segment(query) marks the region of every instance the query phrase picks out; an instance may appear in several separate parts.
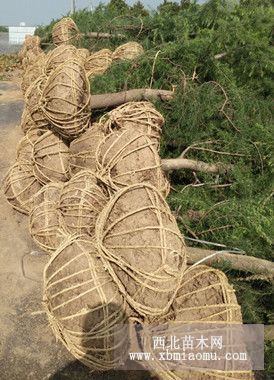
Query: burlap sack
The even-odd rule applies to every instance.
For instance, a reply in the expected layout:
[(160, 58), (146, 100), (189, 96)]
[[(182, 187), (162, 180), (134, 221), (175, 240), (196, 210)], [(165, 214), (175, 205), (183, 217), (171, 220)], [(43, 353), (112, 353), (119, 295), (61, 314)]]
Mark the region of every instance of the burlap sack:
[(47, 57), (46, 55), (44, 70), (45, 74), (48, 76), (60, 65), (61, 65), (69, 60), (70, 60), (77, 57), (77, 48), (72, 45), (61, 45), (48, 52)]
[(107, 370), (112, 369), (119, 365), (119, 360), (124, 360), (127, 350), (128, 339), (125, 326), (127, 321), (125, 301), (119, 291), (105, 267), (109, 264), (103, 262), (99, 257), (94, 244), (75, 237), (65, 242), (55, 253), (51, 258), (44, 271), (44, 303), (50, 324), (56, 337), (64, 344), (71, 354), (93, 370)]
[[(182, 282), (175, 299), (169, 312), (164, 316), (158, 319), (159, 326), (172, 321), (179, 322), (183, 324), (196, 324), (200, 323), (204, 324), (209, 323), (238, 324), (242, 323), (241, 309), (238, 303), (233, 289), (224, 273), (218, 270), (203, 265), (191, 266), (187, 271), (185, 271)], [(153, 374), (162, 380), (222, 380), (226, 379), (235, 380), (246, 379), (250, 380), (254, 378), (250, 371), (235, 371), (231, 372), (213, 370), (201, 371), (193, 370), (177, 371), (165, 370), (168, 362), (158, 360), (155, 356), (153, 363)], [(146, 344), (143, 348), (145, 352), (153, 352), (150, 340), (146, 339)], [(158, 334), (161, 335), (161, 330)]]
[(33, 150), (32, 157), (34, 165), (34, 173), (38, 181), (42, 184), (46, 184), (50, 182), (66, 182), (69, 178), (69, 149), (67, 145), (61, 138), (51, 131), (48, 131), (41, 136), (35, 142), (33, 146)]
[(84, 66), (86, 62), (90, 55), (90, 51), (88, 49), (84, 48), (78, 48), (77, 51), (77, 55), (81, 60), (82, 58), (82, 64), (84, 64)]
[(74, 21), (69, 17), (64, 17), (58, 22), (53, 26), (52, 33), (52, 38), (53, 42), (56, 46), (62, 44), (71, 44), (75, 43), (79, 39), (80, 35), (79, 29), (78, 28)]
[(108, 49), (103, 49), (101, 50), (90, 54), (90, 55), (85, 64), (85, 69), (87, 72), (87, 76), (90, 77), (95, 77), (95, 76), (104, 74), (109, 67), (111, 66), (112, 62), (112, 51)]
[(36, 80), (32, 82), (30, 86), (28, 88), (25, 94), (25, 99), (26, 105), (28, 108), (30, 110), (35, 107), (40, 103), (42, 92), (46, 84), (47, 79), (45, 75), (40, 75)]
[(27, 106), (25, 104), (22, 114), (21, 119), (21, 123), (20, 123), (22, 131), (26, 134), (28, 130), (36, 127), (35, 123), (31, 117), (30, 112)]
[(31, 236), (35, 242), (40, 248), (48, 253), (53, 253), (58, 247), (68, 236), (68, 234), (64, 226), (61, 214), (59, 209), (60, 197), (63, 185), (60, 183), (54, 183), (52, 182), (45, 186), (35, 195), (32, 209), (30, 213), (29, 226)]
[(47, 129), (32, 128), (27, 131), (27, 132), (25, 136), (21, 139), (17, 147), (17, 160), (20, 161), (26, 161), (32, 163), (32, 154), (33, 146), (36, 141), (41, 135), (47, 131)]
[(89, 169), (94, 172), (96, 171), (96, 151), (99, 145), (105, 137), (103, 127), (100, 123), (94, 123), (79, 137), (71, 142), (70, 147), (70, 153), (69, 166), (71, 175), (75, 174), (83, 169)]
[(51, 74), (48, 78), (47, 82), (42, 94), (42, 109), (45, 117), (54, 127), (59, 134), (66, 138), (71, 139), (76, 138), (83, 133), (89, 124), (91, 110), (90, 107), (90, 91), (89, 82), (85, 72), (84, 68), (79, 60), (73, 59), (75, 60), (70, 60), (58, 66)]
[(34, 65), (36, 61), (40, 59), (45, 56), (45, 54), (41, 48), (37, 46), (30, 50), (26, 51), (24, 58), (22, 60), (22, 64), (23, 72), (25, 72), (29, 66)]
[(40, 37), (38, 36), (25, 35), (25, 40), (21, 49), (19, 50), (18, 55), (19, 59), (23, 60), (23, 59), (26, 55), (27, 51), (33, 50), (38, 47), (40, 47), (41, 41)]
[(32, 35), (26, 35), (25, 37), (24, 46), (25, 46), (27, 50), (33, 50), (33, 48), (41, 45), (41, 38), (39, 36), (35, 35), (31, 36)]
[(162, 127), (164, 123), (164, 119), (162, 115), (157, 111), (152, 103), (145, 101), (143, 102), (129, 102), (122, 105), (116, 108), (104, 115), (101, 119), (101, 123), (103, 123), (105, 127), (107, 133), (108, 133), (116, 129), (125, 128), (149, 136), (155, 145), (156, 149), (159, 149)]
[(126, 186), (138, 183), (149, 183), (156, 187), (164, 196), (168, 195), (170, 187), (167, 179), (161, 168), (161, 163), (159, 155), (149, 137), (129, 129), (122, 129), (113, 132), (106, 136), (98, 148), (96, 154), (97, 170), (100, 175), (108, 179), (111, 187), (115, 190), (121, 189)]
[(135, 42), (129, 42), (124, 44), (123, 44), (116, 48), (112, 55), (112, 59), (115, 60), (132, 60), (136, 58), (144, 53), (144, 49), (143, 48), (139, 43)]
[(33, 121), (35, 126), (42, 129), (49, 127), (49, 123), (46, 119), (42, 111), (41, 106), (41, 100), (43, 88), (45, 87), (47, 77), (44, 74), (40, 76), (30, 85), (25, 94), (25, 99), (26, 107), (28, 111), (28, 114)]
[(4, 180), (4, 184), (3, 188), (7, 199), (14, 209), (25, 214), (29, 214), (32, 207), (33, 201), (33, 196), (41, 189), (41, 185), (36, 179), (33, 173), (33, 166), (29, 162), (17, 161), (10, 169), (6, 176)]
[(108, 197), (106, 192), (103, 187), (101, 182), (93, 172), (85, 170), (78, 173), (70, 179), (70, 181), (65, 184), (61, 194), (60, 203), (60, 209), (65, 225), (70, 233), (85, 234), (93, 236), (95, 231), (95, 224), (99, 214), (108, 201)]
[(166, 313), (173, 302), (177, 291), (180, 285), (183, 273), (186, 268), (186, 256), (184, 243), (181, 234), (166, 202), (157, 189), (147, 184), (138, 184), (125, 188), (115, 194), (100, 214), (96, 224), (96, 238), (100, 253), (103, 257), (111, 262), (111, 275), (132, 308), (144, 316), (153, 317)]
[(25, 94), (30, 85), (37, 79), (42, 75), (45, 60), (45, 56), (44, 53), (39, 55), (38, 54), (36, 61), (28, 66), (25, 71), (22, 78), (21, 89), (23, 93), (24, 94)]

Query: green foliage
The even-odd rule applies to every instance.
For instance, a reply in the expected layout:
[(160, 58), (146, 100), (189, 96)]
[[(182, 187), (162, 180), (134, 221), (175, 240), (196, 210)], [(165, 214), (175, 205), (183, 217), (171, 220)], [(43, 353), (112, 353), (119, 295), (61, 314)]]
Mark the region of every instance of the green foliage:
[[(130, 7), (121, 0), (112, 1), (106, 6), (101, 4), (92, 13), (85, 10), (77, 11), (73, 16), (81, 32), (98, 31), (125, 34), (125, 39), (92, 40), (84, 38), (81, 44), (93, 51), (106, 47), (112, 49), (129, 40), (139, 41), (147, 51), (142, 57), (130, 62), (117, 62), (102, 76), (95, 78), (90, 85), (93, 94), (147, 87), (166, 89), (176, 88), (176, 94), (170, 102), (154, 102), (165, 118), (161, 146), (161, 157), (176, 157), (184, 152), (184, 157), (209, 163), (218, 163), (229, 169), (218, 175), (186, 171), (177, 171), (169, 174), (173, 190), (167, 200), (176, 215), (181, 231), (187, 236), (224, 244), (243, 250), (249, 255), (270, 260), (274, 258), (272, 253), (274, 216), (270, 201), (273, 194), (273, 127), (271, 106), (273, 94), (273, 34), (272, 29), (273, 9), (269, 0), (210, 0), (202, 6), (191, 0), (176, 2), (166, 1), (154, 12), (147, 12), (140, 2)], [(234, 285), (243, 310), (244, 321), (251, 323), (273, 323), (272, 296), (273, 292), (270, 284), (264, 280), (241, 281), (243, 274), (224, 266), (225, 271)], [(39, 30), (40, 35), (50, 35), (52, 24)], [(267, 346), (267, 358), (273, 351), (273, 346)], [(272, 365), (266, 364), (270, 371)], [(215, 56), (224, 53), (221, 57)]]
[(0, 24), (0, 32), (8, 32), (8, 28), (4, 26), (1, 26)]

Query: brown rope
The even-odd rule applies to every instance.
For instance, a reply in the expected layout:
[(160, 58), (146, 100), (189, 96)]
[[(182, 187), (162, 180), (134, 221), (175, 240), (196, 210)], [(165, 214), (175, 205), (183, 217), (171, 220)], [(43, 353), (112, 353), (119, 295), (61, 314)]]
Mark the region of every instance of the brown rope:
[(41, 135), (35, 142), (33, 146), (32, 158), (34, 165), (34, 173), (38, 181), (42, 184), (46, 184), (50, 182), (66, 182), (69, 178), (69, 149), (65, 142), (51, 131), (47, 131), (47, 132)]
[(172, 215), (166, 202), (157, 189), (147, 184), (139, 184), (125, 188), (114, 195), (99, 216), (96, 226), (96, 236), (100, 254), (111, 263), (109, 270), (119, 289), (133, 308), (142, 315), (152, 317), (166, 313), (172, 303), (179, 286), (186, 264), (186, 255), (183, 241), (175, 220)]
[(29, 226), (30, 233), (34, 241), (40, 248), (48, 253), (53, 253), (63, 241), (67, 238), (68, 234), (64, 226), (61, 214), (58, 208), (60, 201), (60, 195), (62, 190), (63, 184), (59, 183), (50, 183), (42, 188), (34, 197), (34, 205), (30, 213)]
[(53, 42), (56, 46), (62, 44), (68, 44), (73, 43), (77, 41), (80, 35), (79, 29), (78, 28), (74, 21), (69, 17), (64, 17), (58, 22), (53, 26), (52, 32), (52, 36)]
[(41, 97), (41, 108), (46, 118), (54, 127), (59, 134), (66, 138), (71, 139), (76, 138), (83, 133), (89, 124), (90, 116), (90, 91), (89, 82), (84, 68), (79, 60), (74, 59), (66, 62), (58, 66), (51, 74), (48, 78)]
[(41, 185), (39, 183), (36, 179), (33, 173), (33, 167), (29, 162), (17, 161), (10, 169), (6, 176), (4, 180), (4, 192), (6, 196), (7, 200), (12, 206), (16, 210), (25, 214), (29, 214), (32, 207), (33, 201), (33, 196), (41, 189)]
[(92, 236), (94, 235), (95, 225), (98, 216), (107, 202), (108, 198), (105, 191), (99, 185), (100, 181), (95, 174), (87, 170), (82, 170), (70, 179), (70, 181), (65, 184), (61, 194), (60, 203), (59, 208), (63, 217), (64, 222), (69, 232), (80, 234), (86, 234)]
[(33, 146), (35, 142), (41, 135), (47, 131), (47, 129), (43, 129), (35, 128), (33, 127), (28, 130), (26, 134), (20, 141), (18, 145), (16, 150), (17, 152), (17, 160), (20, 161), (26, 161), (30, 163), (32, 163), (32, 154)]
[[(204, 324), (208, 323), (221, 324), (242, 324), (241, 308), (237, 302), (234, 290), (229, 284), (227, 279), (223, 272), (203, 265), (199, 265), (191, 267), (185, 271), (180, 288), (169, 312), (164, 316), (157, 320), (157, 325), (165, 324), (171, 321), (187, 324)], [(155, 355), (152, 369), (154, 373), (159, 379), (168, 380), (228, 380), (253, 379), (252, 371), (235, 371), (203, 370), (199, 371), (195, 370), (175, 371), (168, 370), (165, 362), (158, 361)], [(151, 343), (149, 339), (145, 339), (144, 351), (152, 352)], [(161, 335), (161, 330), (158, 334)]]
[(153, 142), (155, 143), (155, 147), (159, 150), (162, 127), (164, 123), (164, 119), (162, 115), (157, 111), (152, 103), (145, 101), (139, 102), (129, 102), (122, 105), (107, 113), (101, 118), (100, 122), (104, 124), (107, 133), (116, 129), (125, 128), (144, 134), (150, 137)]
[(109, 67), (111, 66), (112, 62), (112, 51), (108, 49), (103, 49), (98, 51), (91, 54), (90, 55), (86, 61), (85, 66), (85, 70), (87, 71), (87, 75), (89, 78), (104, 74)]
[(98, 146), (104, 138), (104, 133), (102, 125), (98, 123), (94, 123), (79, 137), (71, 142), (70, 147), (70, 152), (69, 167), (71, 175), (75, 174), (83, 169), (89, 169), (94, 172), (96, 171), (96, 151)]
[(116, 48), (112, 55), (112, 59), (115, 60), (132, 60), (136, 58), (144, 53), (144, 49), (143, 48), (139, 43), (135, 42), (129, 42), (124, 44), (123, 44)]
[(47, 265), (44, 272), (44, 303), (51, 326), (55, 334), (75, 357), (94, 370), (106, 370), (115, 368), (119, 365), (119, 361), (124, 359), (127, 353), (128, 339), (126, 331), (127, 314), (125, 301), (118, 290), (109, 274), (106, 270), (104, 261), (98, 257), (97, 251), (93, 243), (77, 237), (71, 237), (60, 246)]
[(170, 187), (168, 182), (161, 168), (161, 163), (159, 155), (155, 149), (152, 142), (149, 137), (134, 131), (127, 129), (122, 129), (108, 134), (98, 147), (96, 153), (96, 163), (98, 173), (103, 177), (107, 178), (112, 188), (117, 190), (129, 185), (137, 183), (150, 183), (159, 189), (164, 196), (168, 195)]

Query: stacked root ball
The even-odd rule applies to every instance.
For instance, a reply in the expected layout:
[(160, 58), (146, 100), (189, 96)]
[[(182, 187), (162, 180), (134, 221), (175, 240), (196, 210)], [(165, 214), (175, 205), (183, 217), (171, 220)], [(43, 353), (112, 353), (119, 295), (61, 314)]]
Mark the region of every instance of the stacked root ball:
[[(72, 19), (66, 18), (55, 24), (52, 35), (56, 48), (45, 55), (41, 49), (39, 37), (28, 37), (20, 53), (24, 69), (22, 88), (26, 100), (21, 125), (24, 135), (17, 148), (17, 160), (6, 176), (4, 186), (7, 199), (16, 210), (29, 215), (30, 234), (37, 245), (52, 256), (44, 271), (44, 304), (53, 331), (73, 355), (94, 370), (116, 369), (126, 358), (128, 347), (127, 325), (132, 318), (141, 322), (165, 323), (170, 320), (186, 323), (207, 321), (241, 323), (241, 313), (233, 291), (223, 273), (201, 265), (187, 269), (185, 246), (176, 222), (165, 199), (170, 189), (169, 183), (162, 169), (159, 154), (160, 139), (164, 119), (150, 102), (129, 102), (102, 116), (99, 120), (91, 122), (91, 100), (89, 79), (106, 71), (113, 61), (132, 59), (143, 53), (142, 47), (135, 42), (122, 45), (113, 52), (106, 49), (91, 54), (85, 49), (78, 49), (71, 44), (79, 39), (79, 31)], [(178, 373), (170, 371), (161, 363), (155, 363), (157, 376), (164, 379), (201, 379), (201, 373)], [(234, 378), (249, 378), (252, 374), (222, 373), (213, 371), (204, 373), (205, 379)]]

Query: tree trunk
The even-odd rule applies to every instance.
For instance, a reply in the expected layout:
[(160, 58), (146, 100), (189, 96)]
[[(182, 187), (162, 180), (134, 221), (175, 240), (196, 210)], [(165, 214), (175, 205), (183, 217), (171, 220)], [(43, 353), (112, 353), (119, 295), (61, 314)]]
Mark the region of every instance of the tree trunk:
[(162, 162), (162, 169), (165, 171), (184, 169), (189, 169), (194, 171), (198, 171), (208, 173), (220, 173), (225, 172), (231, 168), (227, 166), (215, 164), (208, 164), (202, 161), (190, 160), (192, 159), (175, 158), (177, 159), (164, 159), (160, 162)]
[(91, 95), (91, 108), (96, 109), (111, 108), (116, 107), (130, 101), (138, 101), (147, 100), (150, 98), (165, 100), (170, 100), (174, 96), (174, 92), (165, 90), (151, 89), (141, 88), (143, 89), (135, 89), (114, 93), (110, 93), (95, 95)]
[[(274, 263), (269, 261), (251, 256), (237, 254), (227, 253), (221, 253), (213, 256), (204, 261), (203, 264), (210, 265), (218, 263), (227, 262), (231, 265), (232, 268), (237, 270), (259, 274), (263, 274), (273, 279), (274, 277)], [(210, 250), (204, 249), (199, 248), (187, 247), (187, 263), (192, 265), (202, 260), (211, 255), (215, 254), (217, 251)]]

